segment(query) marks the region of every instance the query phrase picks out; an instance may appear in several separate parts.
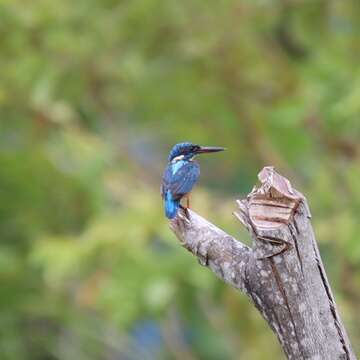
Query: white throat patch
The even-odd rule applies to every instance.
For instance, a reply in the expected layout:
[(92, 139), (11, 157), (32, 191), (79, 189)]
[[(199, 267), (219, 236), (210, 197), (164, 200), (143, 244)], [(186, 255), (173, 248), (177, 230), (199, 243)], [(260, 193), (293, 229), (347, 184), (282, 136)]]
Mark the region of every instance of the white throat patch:
[(184, 157), (184, 155), (180, 155), (176, 157), (170, 162), (172, 163), (176, 163), (178, 161), (182, 160)]

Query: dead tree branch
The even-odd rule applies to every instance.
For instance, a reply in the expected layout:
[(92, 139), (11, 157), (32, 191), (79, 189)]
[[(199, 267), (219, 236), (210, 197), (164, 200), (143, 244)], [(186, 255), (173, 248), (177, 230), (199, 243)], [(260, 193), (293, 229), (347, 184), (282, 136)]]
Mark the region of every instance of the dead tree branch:
[(288, 359), (332, 359), (351, 360), (356, 359), (341, 321), (327, 277), (322, 263), (310, 220), (311, 216), (305, 197), (291, 186), (289, 181), (274, 171), (273, 167), (266, 167), (259, 173), (260, 186), (254, 188), (246, 199), (238, 201), (239, 210), (234, 214), (251, 234), (253, 241), (252, 249), (227, 234), (195, 213), (190, 211), (190, 223), (179, 216), (172, 221), (171, 227), (183, 246), (198, 257), (200, 263), (213, 271), (223, 280), (248, 295), (277, 336)]

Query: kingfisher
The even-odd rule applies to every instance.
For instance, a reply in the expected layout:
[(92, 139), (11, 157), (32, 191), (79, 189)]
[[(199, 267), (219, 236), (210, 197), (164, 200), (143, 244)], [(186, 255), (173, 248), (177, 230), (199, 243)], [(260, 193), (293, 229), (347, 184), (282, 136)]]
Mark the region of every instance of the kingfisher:
[[(200, 167), (197, 161), (193, 160), (197, 154), (220, 152), (226, 149), (222, 147), (201, 146), (188, 142), (175, 144), (169, 154), (167, 167), (166, 167), (162, 178), (161, 193), (164, 202), (165, 214), (168, 219), (176, 218), (179, 208), (183, 208), (188, 219), (187, 209), (190, 207), (190, 192), (200, 176)], [(181, 205), (181, 198), (187, 198), (186, 208)]]

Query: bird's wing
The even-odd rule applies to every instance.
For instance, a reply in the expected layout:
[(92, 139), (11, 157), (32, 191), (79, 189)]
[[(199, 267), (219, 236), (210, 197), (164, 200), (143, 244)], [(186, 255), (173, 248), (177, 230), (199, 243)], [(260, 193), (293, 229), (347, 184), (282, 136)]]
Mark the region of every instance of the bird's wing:
[(160, 189), (161, 195), (164, 199), (168, 188), (168, 184), (170, 180), (172, 173), (171, 169), (171, 165), (169, 163), (165, 169), (164, 173), (163, 174), (161, 186)]
[(191, 161), (186, 163), (177, 170), (175, 174), (172, 173), (171, 165), (168, 165), (163, 175), (162, 194), (164, 196), (168, 189), (171, 193), (174, 199), (178, 198), (185, 194), (189, 193), (196, 182), (200, 174), (200, 168), (198, 163), (194, 161)]

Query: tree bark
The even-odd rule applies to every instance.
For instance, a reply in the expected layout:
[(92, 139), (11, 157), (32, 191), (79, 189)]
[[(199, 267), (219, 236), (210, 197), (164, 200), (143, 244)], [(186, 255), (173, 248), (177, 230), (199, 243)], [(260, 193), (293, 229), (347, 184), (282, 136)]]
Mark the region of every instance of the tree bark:
[(275, 333), (288, 359), (334, 359), (351, 360), (356, 359), (339, 315), (329, 283), (322, 263), (310, 220), (311, 216), (305, 197), (291, 186), (290, 182), (279, 174), (271, 167), (265, 167), (259, 174), (260, 185), (254, 188), (246, 199), (238, 201), (239, 210), (235, 214), (252, 236), (253, 244), (251, 248), (238, 241), (195, 213), (189, 210), (189, 221), (180, 213), (171, 223), (171, 227), (183, 246), (198, 257), (200, 264), (207, 266), (226, 282), (247, 294)]

